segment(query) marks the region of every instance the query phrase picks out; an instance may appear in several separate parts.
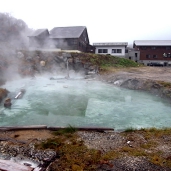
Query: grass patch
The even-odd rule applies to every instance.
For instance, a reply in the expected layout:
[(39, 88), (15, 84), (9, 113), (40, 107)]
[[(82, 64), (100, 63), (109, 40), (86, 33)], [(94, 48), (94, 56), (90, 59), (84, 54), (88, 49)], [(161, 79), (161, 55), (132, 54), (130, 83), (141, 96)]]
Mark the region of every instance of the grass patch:
[(126, 153), (128, 154), (126, 155), (133, 156), (147, 156), (147, 154), (143, 149), (139, 148), (138, 149), (136, 148), (137, 149), (133, 148), (130, 147), (126, 146), (120, 149), (122, 150), (119, 151)]
[(53, 135), (59, 135), (68, 134), (72, 134), (76, 132), (77, 130), (78, 129), (70, 125), (69, 126), (63, 129), (57, 130), (59, 131), (55, 131), (54, 130)]
[(150, 149), (156, 147), (158, 143), (154, 141), (151, 140), (146, 143), (140, 145), (141, 148), (146, 149)]
[(90, 54), (92, 53), (72, 53), (70, 54), (74, 57), (76, 57), (80, 58), (83, 63), (85, 63), (89, 62), (100, 67), (103, 70), (107, 69), (109, 67), (137, 67), (141, 65), (131, 60), (127, 59), (114, 56), (110, 55)]
[(160, 152), (152, 154), (149, 156), (149, 158), (150, 162), (154, 164), (167, 167), (171, 167), (171, 162), (170, 161), (166, 159), (161, 156)]
[(126, 128), (128, 129), (124, 130), (125, 133), (132, 132), (136, 131), (136, 129), (132, 127), (129, 127), (131, 128)]
[[(133, 142), (133, 146), (130, 147), (126, 144), (122, 146), (117, 147), (115, 150), (111, 150), (107, 152), (102, 151), (93, 149), (89, 149), (85, 146), (83, 141), (77, 136), (77, 134), (67, 132), (71, 131), (66, 131), (67, 133), (60, 133), (57, 131), (55, 138), (49, 139), (41, 143), (36, 145), (37, 148), (43, 149), (54, 149), (59, 156), (58, 161), (52, 164), (50, 169), (53, 170), (96, 170), (97, 166), (101, 164), (105, 164), (110, 165), (110, 160), (121, 158), (125, 156), (140, 157), (144, 157), (152, 163), (165, 167), (171, 167), (171, 156), (163, 157), (165, 156), (163, 151), (161, 151), (156, 147), (162, 143), (158, 141), (162, 139), (162, 135), (166, 135), (170, 136), (171, 132), (171, 129), (169, 128), (158, 129), (154, 128), (135, 130), (129, 127), (128, 132), (123, 132), (123, 134), (126, 138)], [(148, 136), (145, 142), (141, 142), (142, 138)], [(72, 130), (71, 127), (68, 128)]]
[(118, 151), (112, 151), (114, 150), (110, 151), (104, 154), (102, 157), (103, 160), (111, 160), (119, 158), (123, 156), (123, 155), (120, 151), (116, 150)]
[(146, 139), (155, 138), (159, 138), (163, 136), (169, 136), (171, 133), (171, 128), (166, 128), (160, 129), (154, 128), (150, 128), (148, 129), (140, 129), (139, 131), (143, 133), (143, 134)]
[(62, 145), (62, 141), (60, 139), (56, 138), (54, 139), (48, 139), (44, 142), (40, 143), (42, 144), (36, 145), (37, 148), (44, 149), (55, 149), (60, 146)]
[(50, 166), (50, 170), (96, 170), (97, 164), (100, 162), (101, 158), (101, 151), (92, 149), (88, 149), (82, 142), (78, 140), (78, 136), (77, 138), (74, 134), (71, 134), (71, 135), (69, 138), (63, 135), (58, 136), (57, 138), (49, 139), (46, 141), (36, 145), (37, 148), (42, 149), (54, 149), (60, 157), (58, 160), (59, 161), (54, 163)]
[(164, 87), (169, 88), (171, 88), (171, 83), (170, 82), (158, 81), (157, 82)]

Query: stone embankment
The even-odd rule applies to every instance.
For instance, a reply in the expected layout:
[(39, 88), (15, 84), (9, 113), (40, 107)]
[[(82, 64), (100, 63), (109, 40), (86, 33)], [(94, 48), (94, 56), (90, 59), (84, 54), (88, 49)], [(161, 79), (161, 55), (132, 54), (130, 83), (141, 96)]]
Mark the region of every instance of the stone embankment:
[(18, 70), (20, 75), (25, 76), (32, 76), (36, 74), (48, 73), (59, 74), (67, 74), (68, 71), (74, 73), (81, 73), (84, 75), (93, 75), (97, 73), (98, 73), (98, 67), (90, 62), (91, 61), (87, 61), (83, 60), (84, 57), (78, 53), (68, 53), (62, 52), (34, 51), (20, 51), (17, 53), (17, 57), (18, 61), (16, 61), (18, 64)]

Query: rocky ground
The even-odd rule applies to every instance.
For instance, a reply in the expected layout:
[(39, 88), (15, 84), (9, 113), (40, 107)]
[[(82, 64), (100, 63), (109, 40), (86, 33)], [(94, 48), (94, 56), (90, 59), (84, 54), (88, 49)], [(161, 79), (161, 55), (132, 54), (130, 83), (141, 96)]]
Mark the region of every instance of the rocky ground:
[(131, 78), (144, 79), (148, 80), (146, 79), (157, 81), (161, 81), (170, 82), (171, 84), (171, 67), (131, 67), (133, 68), (115, 69), (110, 69), (112, 70), (101, 75), (100, 74), (100, 78), (101, 78), (107, 81), (112, 81), (114, 79), (121, 80), (125, 80)]
[(148, 92), (166, 99), (171, 100), (171, 67), (132, 67), (134, 68), (116, 69), (111, 69), (111, 71), (105, 73), (99, 76), (99, 79), (106, 82), (119, 86), (130, 89), (135, 90), (147, 91)]
[[(99, 150), (101, 154), (104, 158), (97, 166), (96, 170), (101, 171), (139, 171), (143, 170), (156, 171), (167, 171), (171, 170), (171, 131), (166, 130), (162, 133), (155, 130), (151, 130), (147, 131), (131, 131), (126, 133), (120, 132), (100, 132), (80, 131), (76, 133), (88, 148), (93, 149)], [(54, 138), (54, 136), (50, 131), (46, 130), (31, 130), (27, 131), (0, 131), (0, 153), (2, 159), (9, 159), (13, 156), (12, 160), (17, 162), (22, 161), (26, 165), (31, 165), (38, 170), (40, 170), (38, 166), (42, 167), (42, 170), (52, 170), (48, 165), (52, 162), (56, 162), (57, 155), (55, 151), (49, 149), (47, 150), (39, 150), (35, 148), (34, 144), (44, 141), (49, 138)], [(167, 95), (163, 93), (166, 88), (170, 92), (170, 86), (165, 86), (157, 82), (159, 81), (171, 83), (171, 68), (167, 67), (141, 67), (137, 68), (122, 69), (116, 69), (98, 76), (101, 81), (106, 81), (110, 83), (118, 86), (122, 86), (127, 88), (144, 90), (145, 88), (146, 81), (152, 83), (149, 90), (153, 93), (160, 91), (160, 95)], [(76, 168), (68, 169), (69, 170), (86, 170), (79, 167)], [(153, 87), (154, 84), (156, 84), (157, 88)], [(21, 157), (20, 160), (14, 157)], [(134, 84), (136, 79), (136, 87)]]

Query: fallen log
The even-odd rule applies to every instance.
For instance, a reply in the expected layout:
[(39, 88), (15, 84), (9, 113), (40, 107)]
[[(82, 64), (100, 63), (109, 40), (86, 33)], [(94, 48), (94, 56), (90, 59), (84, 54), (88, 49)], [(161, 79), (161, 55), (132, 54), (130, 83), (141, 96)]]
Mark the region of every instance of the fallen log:
[(22, 165), (18, 163), (13, 162), (8, 160), (1, 160), (0, 158), (0, 170), (9, 171), (34, 171), (32, 170), (34, 169), (29, 166)]

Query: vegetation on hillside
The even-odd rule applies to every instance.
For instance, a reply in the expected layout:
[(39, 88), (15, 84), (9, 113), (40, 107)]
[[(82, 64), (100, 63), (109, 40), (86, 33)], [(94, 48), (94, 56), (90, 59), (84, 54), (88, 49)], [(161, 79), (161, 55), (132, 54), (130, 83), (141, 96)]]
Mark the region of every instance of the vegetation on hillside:
[(73, 58), (74, 57), (78, 57), (84, 62), (90, 62), (95, 65), (99, 65), (98, 66), (103, 68), (108, 67), (135, 67), (139, 66), (139, 64), (131, 60), (119, 57), (117, 57), (109, 55), (92, 54), (90, 53), (72, 53)]
[[(27, 46), (28, 38), (27, 37), (30, 30), (26, 24), (23, 20), (14, 18), (14, 17), (7, 13), (0, 13), (0, 34), (0, 47), (1, 51), (7, 50), (11, 50), (9, 49), (1, 49), (1, 46), (6, 45), (7, 47), (14, 48), (23, 48)], [(5, 46), (4, 48), (6, 48)]]

